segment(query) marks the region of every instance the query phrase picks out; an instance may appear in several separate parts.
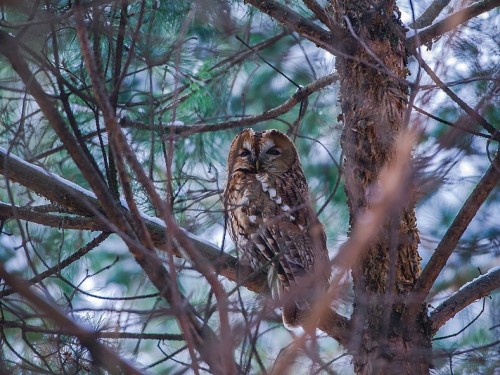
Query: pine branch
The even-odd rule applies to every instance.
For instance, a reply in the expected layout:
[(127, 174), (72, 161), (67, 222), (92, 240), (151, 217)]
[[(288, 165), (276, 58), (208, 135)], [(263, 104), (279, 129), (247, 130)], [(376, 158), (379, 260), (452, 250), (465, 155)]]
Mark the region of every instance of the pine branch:
[[(337, 81), (339, 77), (337, 73), (333, 73), (317, 79), (299, 90), (286, 101), (280, 105), (276, 107), (266, 111), (261, 114), (244, 117), (240, 119), (211, 124), (200, 124), (186, 125), (168, 124), (162, 127), (162, 133), (166, 134), (171, 133), (184, 136), (193, 134), (240, 128), (252, 125), (275, 118), (286, 113), (296, 105), (304, 100), (314, 93), (328, 86)], [(120, 119), (120, 126), (133, 128), (148, 129), (150, 126), (142, 122), (134, 121), (127, 118)]]
[[(181, 334), (169, 334), (141, 333), (127, 332), (105, 331), (96, 331), (93, 333), (97, 339), (116, 339), (157, 340), (180, 341), (185, 340)], [(0, 323), (0, 329), (9, 329), (16, 328), (25, 333), (37, 333), (53, 335), (74, 335), (73, 331), (59, 327), (53, 328), (48, 328), (17, 322), (19, 321), (10, 321), (2, 320)]]
[(477, 300), (486, 296), (496, 289), (500, 288), (500, 267), (497, 267), (480, 276), (472, 281), (468, 283), (438, 306), (430, 315), (431, 326), (433, 334), (438, 331), (440, 327), (444, 325), (449, 320), (455, 316), (455, 314)]

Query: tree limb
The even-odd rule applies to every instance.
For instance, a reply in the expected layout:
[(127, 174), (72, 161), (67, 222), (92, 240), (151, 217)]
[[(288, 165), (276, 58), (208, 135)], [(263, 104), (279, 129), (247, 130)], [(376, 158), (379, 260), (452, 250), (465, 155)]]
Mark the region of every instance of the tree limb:
[[(8, 167), (9, 179), (60, 205), (71, 209), (75, 212), (84, 212), (89, 216), (92, 211), (88, 207), (93, 206), (95, 211), (100, 209), (99, 203), (93, 194), (73, 183), (31, 164), (30, 164), (0, 148), (0, 174), (6, 175), (5, 165)], [(237, 258), (223, 252), (216, 246), (189, 232), (184, 230), (184, 235), (188, 238), (192, 245), (217, 271), (220, 275), (256, 293), (268, 293), (267, 278), (264, 272), (254, 272), (251, 268), (240, 263)], [(341, 344), (346, 344), (348, 319), (332, 310), (330, 310), (321, 320), (318, 327), (332, 337), (338, 339)], [(13, 216), (17, 208), (18, 217), (24, 220), (35, 219), (38, 224), (51, 226), (62, 221), (54, 215), (36, 216), (33, 211), (29, 212), (27, 208), (13, 207), (1, 203), (0, 208), (0, 216), (6, 219)], [(154, 243), (159, 249), (166, 244), (166, 229), (164, 221), (142, 213), (142, 217)], [(77, 229), (86, 230), (90, 228), (109, 230), (105, 223), (95, 217), (72, 217), (74, 218), (63, 219), (62, 224), (66, 220)], [(184, 256), (181, 250), (173, 247), (174, 254), (179, 257)], [(123, 212), (128, 215), (128, 209), (122, 205)], [(82, 227), (77, 227), (77, 223), (81, 223)], [(94, 225), (89, 222), (95, 220)]]
[(500, 267), (497, 267), (480, 276), (472, 281), (468, 283), (438, 306), (430, 315), (431, 326), (433, 334), (437, 332), (441, 326), (442, 326), (457, 313), (475, 301), (486, 296), (496, 289), (500, 287)]
[(334, 55), (340, 55), (345, 47), (347, 42), (350, 38), (340, 26), (332, 25), (333, 31), (328, 31), (289, 8), (273, 0), (245, 0), (245, 3), (250, 4), (288, 28), (298, 33), (318, 46)]
[[(329, 13), (315, 0), (303, 0), (304, 4), (312, 11), (319, 20), (333, 32), (338, 32), (342, 33), (341, 27), (331, 18)], [(338, 34), (341, 35), (343, 34)]]
[[(320, 78), (303, 87), (299, 90), (290, 98), (282, 104), (263, 113), (258, 115), (249, 116), (238, 120), (234, 120), (211, 124), (178, 125), (172, 124), (162, 127), (162, 132), (166, 134), (173, 132), (175, 134), (184, 136), (198, 133), (213, 132), (244, 127), (275, 118), (287, 112), (299, 103), (314, 93), (324, 88), (337, 81), (339, 77), (337, 73), (333, 73)], [(150, 126), (142, 122), (134, 121), (127, 118), (122, 118), (119, 124), (123, 127), (129, 127), (146, 129)]]
[(417, 34), (407, 39), (406, 44), (407, 48), (411, 51), (419, 46), (424, 45), (439, 37), (445, 33), (454, 29), (458, 26), (481, 14), (489, 11), (499, 6), (500, 6), (500, 0), (487, 0), (475, 3), (468, 7), (456, 12), (448, 17), (421, 31)]
[[(456, 216), (453, 222), (438, 245), (423, 271), (416, 284), (413, 293), (412, 303), (418, 304), (424, 301), (435, 281), (451, 255), (463, 234), (481, 206), (500, 180), (500, 151), (496, 156), (485, 174), (476, 186)], [(414, 309), (409, 309), (406, 314), (411, 314), (409, 311)]]
[(409, 25), (410, 28), (415, 29), (420, 29), (427, 26), (431, 25), (433, 21), (437, 18), (444, 8), (449, 4), (450, 0), (434, 0), (427, 8), (422, 14), (422, 15)]
[[(0, 207), (0, 215), (4, 218), (13, 217), (15, 209), (19, 209), (17, 213), (21, 219), (33, 221), (39, 224), (50, 226), (62, 225), (67, 219), (68, 229), (93, 230), (109, 230), (108, 226), (98, 218), (94, 216), (92, 212), (102, 210), (99, 202), (93, 193), (71, 182), (42, 169), (34, 165), (30, 164), (0, 148), (0, 174), (7, 175), (9, 179), (20, 184), (30, 190), (76, 213), (87, 215), (83, 217), (56, 218), (55, 215), (36, 214), (32, 211), (28, 212), (27, 208), (13, 207), (3, 203)], [(215, 265), (221, 275), (233, 281), (246, 280), (245, 285), (248, 289), (257, 292), (263, 292), (267, 283), (264, 274), (253, 278), (249, 276), (253, 274), (252, 268), (239, 265), (237, 259), (223, 252), (217, 247), (186, 231), (185, 233), (190, 239), (197, 250), (208, 260)], [(151, 234), (152, 240), (157, 247), (162, 247), (166, 242), (165, 225), (162, 220), (143, 214), (142, 218)], [(182, 257), (180, 249), (174, 249), (177, 256)], [(124, 205), (120, 208), (127, 214), (128, 209)]]

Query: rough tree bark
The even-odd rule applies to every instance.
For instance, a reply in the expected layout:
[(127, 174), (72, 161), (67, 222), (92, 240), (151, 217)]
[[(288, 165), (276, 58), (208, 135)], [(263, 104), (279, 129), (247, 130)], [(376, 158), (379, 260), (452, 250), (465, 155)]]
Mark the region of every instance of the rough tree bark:
[[(403, 37), (404, 31), (399, 20), (399, 11), (394, 1), (374, 2), (368, 0), (355, 2), (339, 0), (333, 2), (337, 21), (359, 42), (343, 57), (337, 57), (336, 67), (340, 77), (341, 106), (344, 126), (341, 143), (345, 156), (344, 165), (345, 187), (348, 199), (351, 229), (356, 217), (368, 207), (377, 193), (377, 179), (382, 168), (393, 163), (394, 147), (397, 135), (405, 126), (405, 113), (409, 87), (403, 83), (408, 73)], [(353, 356), (355, 369), (358, 374), (429, 374), (430, 343), (430, 331), (425, 304), (421, 305), (415, 319), (406, 323), (400, 319), (405, 306), (405, 299), (411, 291), (420, 273), (420, 258), (417, 251), (419, 240), (413, 201), (409, 197), (391, 209), (376, 239), (372, 241), (352, 270), (354, 284), (355, 300), (352, 318), (352, 337), (348, 349)]]

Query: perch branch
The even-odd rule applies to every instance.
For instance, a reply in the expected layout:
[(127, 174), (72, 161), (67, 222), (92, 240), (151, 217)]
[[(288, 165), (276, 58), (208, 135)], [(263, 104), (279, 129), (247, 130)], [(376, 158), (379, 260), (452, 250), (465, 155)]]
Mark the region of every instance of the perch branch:
[[(85, 212), (88, 216), (93, 211), (100, 208), (99, 203), (93, 194), (71, 182), (50, 173), (38, 167), (28, 163), (0, 148), (0, 174), (6, 174), (5, 165), (9, 168), (9, 179), (18, 183), (53, 202), (77, 212)], [(267, 293), (267, 276), (262, 272), (256, 273), (250, 267), (240, 264), (236, 258), (223, 252), (216, 246), (187, 231), (183, 231), (192, 245), (207, 261), (211, 263), (221, 276), (239, 284), (256, 293)], [(348, 323), (348, 319), (331, 310), (321, 318), (319, 328), (343, 344)], [(3, 203), (0, 207), (0, 217), (6, 219), (13, 216), (17, 209), (18, 218), (29, 220), (31, 218), (40, 219), (39, 224), (44, 225), (65, 222), (66, 219), (51, 217), (47, 224), (47, 216), (37, 216), (32, 212), (26, 213), (27, 208), (13, 208)], [(162, 220), (143, 214), (142, 217), (155, 245), (160, 249), (166, 242), (166, 227)], [(71, 229), (92, 230), (109, 230), (105, 223), (94, 217), (72, 217), (67, 219), (69, 223), (75, 224)], [(177, 247), (173, 249), (176, 256), (183, 257), (182, 252)], [(128, 209), (122, 205), (122, 209), (128, 216)], [(77, 227), (77, 222), (81, 222), (81, 228)], [(89, 220), (95, 220), (94, 224), (90, 224)], [(88, 209), (91, 204), (94, 210)]]

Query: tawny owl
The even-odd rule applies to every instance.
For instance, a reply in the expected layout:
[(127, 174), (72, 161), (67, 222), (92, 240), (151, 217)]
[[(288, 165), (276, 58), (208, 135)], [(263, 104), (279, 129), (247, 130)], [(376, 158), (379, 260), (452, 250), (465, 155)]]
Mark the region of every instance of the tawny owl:
[(273, 296), (281, 301), (284, 324), (290, 326), (296, 326), (302, 323), (304, 316), (313, 304), (325, 291), (331, 271), (326, 244), (324, 230), (309, 202), (308, 188), (297, 151), (292, 141), (284, 134), (276, 130), (255, 132), (251, 129), (245, 129), (236, 136), (231, 145), (228, 157), (228, 177), (224, 193), (224, 197), (230, 235), (238, 249), (254, 269), (263, 269), (267, 271), (269, 283)]

